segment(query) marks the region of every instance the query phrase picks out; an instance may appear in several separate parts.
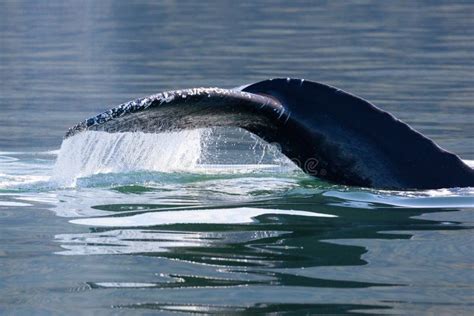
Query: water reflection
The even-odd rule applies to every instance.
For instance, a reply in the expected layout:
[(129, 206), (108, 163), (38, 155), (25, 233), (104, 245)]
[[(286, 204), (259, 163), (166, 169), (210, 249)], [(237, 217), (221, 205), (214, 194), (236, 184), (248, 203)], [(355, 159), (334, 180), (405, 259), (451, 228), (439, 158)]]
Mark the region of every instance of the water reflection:
[(170, 304), (142, 303), (140, 304), (112, 306), (115, 308), (156, 310), (163, 312), (202, 314), (234, 315), (249, 314), (270, 314), (301, 315), (366, 315), (366, 313), (383, 311), (391, 308), (383, 305), (378, 306), (359, 304), (267, 304), (263, 303), (247, 306), (236, 306), (184, 304)]
[[(468, 308), (465, 304), (471, 286), (465, 276), (469, 273), (472, 234), (469, 230), (473, 212), (461, 211), (461, 207), (472, 205), (472, 189), (401, 192), (381, 191), (330, 185), (285, 168), (275, 169), (240, 166), (239, 173), (232, 175), (224, 165), (216, 173), (214, 166), (207, 166), (206, 173), (182, 173), (136, 172), (93, 176), (79, 179), (75, 189), (49, 188), (40, 183), (32, 189), (2, 190), (0, 208), (46, 208), (54, 212), (50, 218), (41, 222), (44, 231), (49, 233), (47, 256), (23, 255), (25, 267), (52, 267), (64, 272), (50, 276), (58, 286), (52, 287), (48, 295), (62, 301), (66, 292), (71, 301), (96, 298), (107, 303), (107, 308), (150, 310), (165, 313), (225, 313), (294, 312), (351, 314), (360, 311), (378, 314), (407, 306), (414, 309), (413, 296), (419, 305), (431, 297), (440, 297), (442, 302), (457, 302), (456, 309), (461, 312)], [(29, 234), (34, 243), (38, 240), (35, 229), (18, 232), (10, 229), (15, 236)], [(22, 248), (8, 247), (2, 258), (15, 258), (13, 254)], [(8, 288), (18, 288), (17, 275), (6, 280)], [(0, 300), (14, 305), (15, 295), (6, 293)], [(21, 270), (15, 260), (4, 264), (5, 269)], [(41, 304), (43, 296), (34, 294), (31, 305)], [(37, 275), (31, 274), (27, 278), (29, 288)], [(37, 287), (41, 287), (44, 281), (39, 277)], [(8, 212), (13, 220), (17, 212)]]
[[(410, 285), (405, 283), (381, 281), (360, 273), (357, 280), (348, 275), (343, 278), (313, 274), (311, 269), (317, 267), (346, 267), (365, 266), (369, 262), (363, 257), (371, 250), (355, 240), (408, 240), (413, 236), (412, 231), (453, 231), (467, 228), (457, 223), (413, 218), (437, 210), (430, 209), (406, 208), (400, 211), (390, 206), (382, 207), (350, 208), (340, 207), (339, 199), (323, 190), (324, 192), (303, 198), (287, 196), (266, 202), (266, 208), (245, 207), (208, 209), (182, 205), (183, 210), (166, 204), (160, 208), (156, 205), (110, 204), (98, 207), (107, 210), (108, 216), (92, 217), (72, 220), (71, 223), (89, 226), (90, 232), (71, 234), (57, 234), (55, 240), (64, 249), (57, 254), (66, 255), (128, 255), (169, 260), (197, 267), (191, 269), (195, 273), (189, 274), (177, 269), (172, 273), (161, 274), (160, 279), (136, 280), (133, 276), (105, 281), (87, 280), (92, 289), (109, 288), (205, 288), (261, 285), (324, 288), (362, 288)], [(197, 266), (205, 266), (214, 271), (209, 275)], [(157, 308), (165, 308), (159, 304)]]

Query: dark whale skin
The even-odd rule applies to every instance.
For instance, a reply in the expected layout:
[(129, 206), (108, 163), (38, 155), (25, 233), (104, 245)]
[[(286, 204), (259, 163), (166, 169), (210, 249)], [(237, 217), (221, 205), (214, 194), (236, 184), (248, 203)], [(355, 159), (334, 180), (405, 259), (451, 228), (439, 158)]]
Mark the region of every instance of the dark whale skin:
[(363, 99), (328, 85), (304, 80), (284, 78), (267, 80), (252, 84), (239, 89), (201, 88), (170, 91), (128, 102), (80, 123), (68, 131), (66, 138), (87, 130), (114, 132), (138, 131), (152, 133), (218, 126), (233, 126), (245, 129), (269, 142), (278, 144), (283, 154), (290, 158), (306, 173), (337, 184), (386, 189), (432, 189), (474, 186), (474, 170), (465, 164), (458, 156), (443, 149), (405, 123)]

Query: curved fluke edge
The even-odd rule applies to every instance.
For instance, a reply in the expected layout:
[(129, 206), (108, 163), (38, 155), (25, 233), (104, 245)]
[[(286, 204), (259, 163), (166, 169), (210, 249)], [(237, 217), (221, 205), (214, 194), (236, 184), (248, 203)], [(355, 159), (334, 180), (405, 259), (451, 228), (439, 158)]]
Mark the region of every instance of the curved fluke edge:
[(337, 184), (389, 189), (430, 189), (474, 186), (474, 170), (465, 164), (458, 156), (439, 147), (435, 143), (393, 116), (361, 98), (328, 85), (304, 80), (286, 78), (266, 80), (236, 89), (200, 88), (169, 91), (128, 102), (82, 122), (71, 128), (66, 134), (66, 138), (83, 131), (130, 132), (138, 131), (152, 133), (219, 126), (234, 126), (248, 130), (268, 142), (278, 144), (283, 154), (290, 158), (306, 173)]

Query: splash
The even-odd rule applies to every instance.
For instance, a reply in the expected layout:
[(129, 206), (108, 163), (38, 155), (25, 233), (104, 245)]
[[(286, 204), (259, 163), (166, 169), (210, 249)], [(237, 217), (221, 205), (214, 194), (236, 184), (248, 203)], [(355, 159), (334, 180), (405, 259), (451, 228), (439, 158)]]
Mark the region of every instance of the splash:
[(74, 186), (78, 178), (104, 173), (118, 173), (141, 170), (165, 172), (193, 170), (197, 164), (201, 155), (204, 130), (190, 130), (190, 131), (156, 134), (147, 134), (139, 132), (129, 133), (85, 132), (63, 141), (52, 174), (50, 181), (62, 186)]
[[(138, 171), (155, 172), (226, 173), (252, 172), (260, 169), (270, 170), (275, 167), (292, 165), (290, 161), (271, 145), (243, 130), (196, 129), (187, 131), (155, 134), (138, 132), (130, 133), (85, 132), (64, 140), (58, 153), (58, 157), (52, 172), (50, 183), (64, 187), (73, 187), (80, 184), (77, 179), (86, 178), (99, 174), (115, 174), (114, 179), (121, 174), (127, 174)], [(234, 148), (235, 144), (240, 144), (238, 148)]]

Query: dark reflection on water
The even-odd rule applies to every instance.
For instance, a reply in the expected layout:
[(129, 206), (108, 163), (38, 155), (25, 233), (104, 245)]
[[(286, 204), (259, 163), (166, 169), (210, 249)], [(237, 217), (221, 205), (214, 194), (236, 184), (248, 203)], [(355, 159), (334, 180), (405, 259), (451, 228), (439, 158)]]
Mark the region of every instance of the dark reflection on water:
[[(135, 304), (137, 305), (119, 306), (114, 306), (114, 308), (140, 309), (155, 310), (165, 312), (184, 312), (196, 314), (204, 314), (249, 315), (273, 314), (296, 315), (310, 315), (314, 314), (323, 315), (365, 315), (372, 310), (377, 309), (382, 311), (389, 308), (381, 307), (376, 307), (368, 305), (334, 304), (257, 304), (253, 306), (246, 307), (230, 306), (182, 305), (160, 304)], [(365, 312), (357, 312), (357, 310), (362, 310)]]

